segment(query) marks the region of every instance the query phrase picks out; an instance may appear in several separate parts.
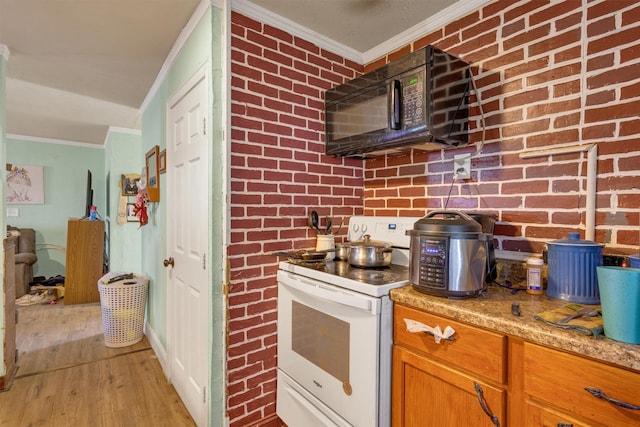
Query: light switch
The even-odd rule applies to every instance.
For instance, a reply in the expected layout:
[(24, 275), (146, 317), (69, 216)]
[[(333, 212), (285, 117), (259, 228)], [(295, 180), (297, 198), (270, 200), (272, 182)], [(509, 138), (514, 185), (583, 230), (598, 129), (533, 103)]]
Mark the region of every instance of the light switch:
[(7, 217), (15, 217), (19, 216), (19, 208), (7, 208), (6, 213), (7, 211)]

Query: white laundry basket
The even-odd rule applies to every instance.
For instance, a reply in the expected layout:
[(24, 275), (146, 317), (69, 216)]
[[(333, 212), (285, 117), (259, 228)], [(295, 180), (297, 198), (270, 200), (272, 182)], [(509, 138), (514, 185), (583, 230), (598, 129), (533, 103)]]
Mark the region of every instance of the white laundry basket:
[(144, 324), (146, 303), (149, 279), (147, 277), (131, 273), (111, 272), (102, 277), (98, 282), (100, 297), (103, 327), (104, 331), (104, 339), (106, 347), (122, 347), (132, 345), (142, 340), (144, 333)]

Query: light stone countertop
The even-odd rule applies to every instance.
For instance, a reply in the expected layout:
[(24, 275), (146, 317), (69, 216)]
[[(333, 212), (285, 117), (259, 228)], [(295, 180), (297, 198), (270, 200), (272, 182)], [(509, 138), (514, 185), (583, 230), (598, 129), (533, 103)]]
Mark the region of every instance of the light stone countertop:
[[(490, 330), (521, 338), (527, 341), (577, 354), (622, 367), (640, 371), (640, 345), (625, 343), (606, 338), (599, 339), (547, 324), (533, 318), (536, 314), (563, 306), (569, 302), (550, 298), (544, 295), (532, 295), (520, 290), (514, 294), (511, 290), (491, 284), (486, 293), (476, 298), (462, 299), (450, 299), (428, 295), (415, 291), (411, 285), (391, 290), (390, 295), (394, 302)], [(512, 303), (518, 303), (521, 313), (519, 317), (512, 314)], [(439, 325), (443, 328), (447, 325)]]

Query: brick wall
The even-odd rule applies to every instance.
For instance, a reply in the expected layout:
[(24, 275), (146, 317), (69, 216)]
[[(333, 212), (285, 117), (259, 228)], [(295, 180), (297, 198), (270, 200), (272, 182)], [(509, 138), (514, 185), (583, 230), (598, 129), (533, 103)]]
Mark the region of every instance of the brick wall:
[[(305, 226), (308, 209), (316, 207), (321, 216), (346, 217), (354, 214), (416, 216), (444, 206), (451, 187), (448, 208), (497, 213), (496, 236), (499, 250), (541, 252), (546, 241), (565, 237), (568, 231), (582, 230), (584, 236), (586, 160), (577, 154), (522, 160), (518, 155), (525, 150), (593, 143), (598, 145), (596, 240), (607, 245), (608, 253), (638, 252), (640, 201), (640, 124), (638, 120), (640, 93), (640, 43), (636, 39), (640, 8), (627, 1), (514, 2), (499, 0), (366, 66), (368, 70), (428, 44), (434, 44), (471, 62), (486, 121), (485, 145), (472, 160), (472, 178), (452, 185), (454, 154), (476, 151), (472, 148), (430, 152), (413, 151), (402, 155), (382, 156), (366, 161), (363, 174), (362, 162), (323, 156), (323, 91), (355, 75), (362, 68), (287, 33), (234, 13), (232, 17), (232, 87), (231, 244), (229, 248), (230, 282), (228, 301), (228, 410), (232, 426), (275, 425), (276, 307), (276, 260), (270, 252), (312, 247), (315, 235)], [(480, 113), (475, 107), (472, 141), (481, 140)]]
[[(367, 70), (429, 44), (433, 44), (463, 58), (472, 64), (486, 122), (485, 146), (472, 159), (472, 176), (470, 180), (456, 181), (452, 188), (454, 154), (475, 152), (477, 147), (431, 152), (414, 151), (403, 155), (380, 157), (367, 161), (365, 171), (365, 214), (422, 216), (429, 210), (444, 207), (451, 187), (447, 208), (496, 213), (499, 221), (495, 231), (499, 250), (540, 253), (548, 241), (566, 237), (569, 231), (579, 230), (585, 237), (586, 154), (568, 154), (524, 160), (518, 156), (524, 151), (584, 144), (597, 144), (599, 156), (597, 167), (596, 240), (605, 244), (607, 253), (637, 253), (639, 244), (640, 182), (640, 46), (637, 36), (640, 24), (640, 4), (627, 1), (525, 1), (519, 2), (497, 1), (368, 65)], [(481, 138), (479, 112), (476, 107), (472, 140), (477, 143)]]
[(283, 31), (235, 13), (232, 17), (232, 69), (231, 244), (229, 248), (230, 284), (228, 295), (228, 411), (232, 426), (266, 425), (275, 418), (276, 352), (276, 281), (277, 259), (272, 252), (314, 247), (316, 234), (307, 227), (307, 215), (312, 208), (318, 211), (323, 225), (325, 216), (331, 216), (335, 222), (363, 212), (363, 170), (361, 161), (324, 156), (324, 91), (355, 76), (362, 67)]

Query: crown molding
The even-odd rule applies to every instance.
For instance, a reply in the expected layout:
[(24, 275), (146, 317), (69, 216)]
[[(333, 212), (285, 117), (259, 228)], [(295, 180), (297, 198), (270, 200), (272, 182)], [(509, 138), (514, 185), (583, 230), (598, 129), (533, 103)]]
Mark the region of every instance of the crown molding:
[(140, 129), (136, 129), (126, 128), (114, 126), (110, 126), (108, 127), (107, 136), (111, 133), (129, 134), (137, 136), (141, 136), (141, 131)]
[(9, 50), (8, 46), (4, 45), (5, 44), (0, 44), (0, 56), (4, 57), (6, 61), (7, 59), (8, 61), (10, 51)]
[(388, 54), (442, 27), (455, 20), (460, 18), (490, 2), (492, 0), (459, 0), (454, 4), (429, 18), (417, 24), (377, 46), (365, 52), (360, 52), (348, 47), (325, 36), (252, 3), (248, 0), (231, 0), (232, 8), (235, 11), (259, 21), (287, 31), (334, 53), (360, 64), (366, 64)]
[(6, 134), (6, 140), (12, 139), (15, 140), (53, 144), (65, 145), (83, 147), (87, 148), (104, 149), (103, 145), (84, 142), (72, 141), (49, 138), (31, 136), (12, 134)]
[(371, 62), (388, 54), (450, 23), (478, 9), (493, 0), (458, 0), (457, 2), (429, 18), (413, 26), (383, 43), (363, 53), (364, 64)]
[(231, 0), (232, 10), (261, 22), (286, 31), (333, 53), (355, 62), (362, 64), (363, 58), (362, 53), (346, 46), (321, 34), (311, 30), (301, 25), (254, 4), (247, 0)]

